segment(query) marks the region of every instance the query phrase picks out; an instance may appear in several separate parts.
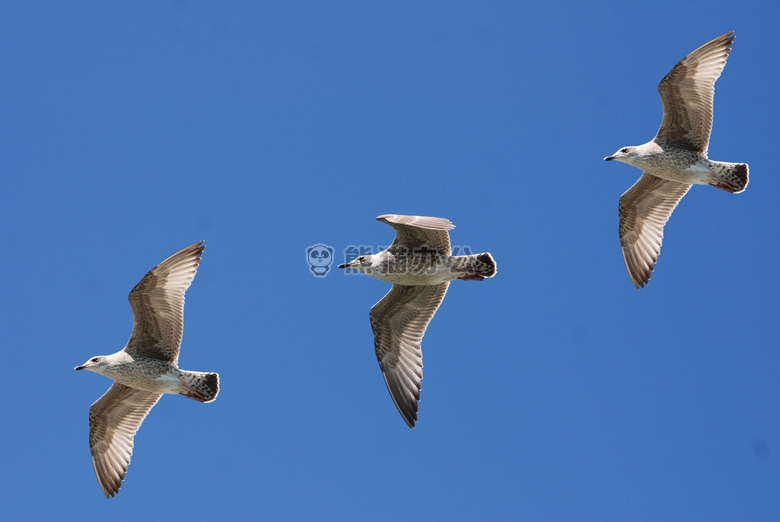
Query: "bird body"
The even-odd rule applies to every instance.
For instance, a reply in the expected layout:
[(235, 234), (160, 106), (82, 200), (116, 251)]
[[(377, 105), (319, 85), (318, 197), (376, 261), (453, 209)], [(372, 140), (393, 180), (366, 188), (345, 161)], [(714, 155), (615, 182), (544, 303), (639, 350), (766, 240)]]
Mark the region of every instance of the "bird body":
[(453, 256), (441, 254), (433, 250), (420, 249), (416, 251), (409, 251), (405, 249), (393, 249), (389, 248), (377, 254), (361, 256), (361, 260), (356, 263), (347, 264), (344, 268), (352, 268), (380, 280), (396, 284), (413, 286), (426, 285), (435, 285), (452, 281), (456, 279), (482, 279), (493, 276), (495, 265), (487, 253), (471, 255)]
[(214, 383), (214, 373), (193, 372), (179, 369), (176, 365), (157, 359), (137, 355), (133, 356), (124, 350), (107, 356), (100, 356), (96, 362), (92, 362), (94, 358), (76, 369), (93, 371), (126, 386), (159, 394), (180, 394), (201, 402), (210, 402), (215, 399), (218, 392), (218, 380)]
[(639, 146), (623, 148), (614, 155), (605, 159), (620, 161), (631, 165), (662, 179), (688, 184), (711, 185), (729, 192), (736, 193), (743, 191), (747, 184), (747, 165), (743, 164), (723, 162), (710, 160), (706, 156), (691, 150), (659, 144), (655, 140)]

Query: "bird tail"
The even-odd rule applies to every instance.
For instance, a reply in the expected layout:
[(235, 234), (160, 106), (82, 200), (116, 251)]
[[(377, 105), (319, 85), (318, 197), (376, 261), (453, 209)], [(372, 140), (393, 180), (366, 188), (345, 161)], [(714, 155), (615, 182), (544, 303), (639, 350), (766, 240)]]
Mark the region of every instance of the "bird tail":
[(217, 396), (219, 392), (219, 377), (217, 373), (209, 373), (186, 371), (182, 371), (181, 381), (187, 387), (187, 393), (182, 393), (187, 397), (205, 403), (213, 401)]
[(743, 163), (716, 163), (711, 169), (717, 179), (714, 185), (718, 188), (729, 192), (736, 193), (744, 191), (749, 182), (749, 172), (748, 165)]
[(464, 275), (458, 278), (465, 280), (481, 280), (495, 276), (497, 270), (495, 261), (490, 253), (482, 253), (458, 258), (466, 260), (461, 267), (456, 268), (456, 270), (464, 272)]

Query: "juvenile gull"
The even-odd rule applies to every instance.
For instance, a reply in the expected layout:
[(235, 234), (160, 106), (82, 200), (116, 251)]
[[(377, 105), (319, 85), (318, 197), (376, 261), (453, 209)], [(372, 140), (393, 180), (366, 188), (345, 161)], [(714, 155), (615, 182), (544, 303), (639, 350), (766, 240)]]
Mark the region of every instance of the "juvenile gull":
[(370, 319), (374, 335), (376, 355), (390, 394), (400, 413), (411, 429), (415, 425), (420, 397), (422, 374), (422, 358), (421, 341), (427, 327), (446, 294), (450, 282), (456, 279), (479, 280), (495, 276), (496, 265), (490, 253), (452, 257), (448, 230), (455, 227), (448, 219), (422, 216), (382, 215), (376, 219), (384, 222), (396, 229), (396, 236), (391, 246), (376, 255), (363, 255), (346, 264), (339, 265), (339, 268), (351, 268), (383, 281), (393, 283), (392, 289), (370, 309)]
[(625, 147), (604, 160), (618, 160), (644, 170), (639, 180), (621, 196), (619, 204), (619, 233), (624, 261), (632, 281), (639, 290), (648, 283), (661, 248), (664, 226), (677, 204), (693, 184), (709, 185), (733, 193), (743, 192), (748, 183), (748, 164), (711, 161), (706, 157), (713, 118), (714, 84), (724, 68), (734, 36), (732, 31), (716, 38), (698, 48), (684, 58), (664, 77), (658, 87), (663, 107), (663, 120), (654, 140), (639, 146)]
[(90, 435), (89, 439), (94, 469), (100, 486), (107, 498), (112, 497), (119, 491), (131, 458), (134, 436), (144, 419), (163, 393), (181, 394), (200, 402), (211, 402), (216, 398), (219, 388), (218, 374), (186, 371), (178, 369), (178, 357), (183, 330), (184, 294), (195, 276), (202, 252), (205, 247), (201, 241), (173, 254), (147, 273), (128, 295), (133, 314), (133, 330), (125, 348), (111, 355), (94, 357), (74, 369), (92, 371), (113, 379), (114, 383), (106, 393), (91, 406), (89, 415)]

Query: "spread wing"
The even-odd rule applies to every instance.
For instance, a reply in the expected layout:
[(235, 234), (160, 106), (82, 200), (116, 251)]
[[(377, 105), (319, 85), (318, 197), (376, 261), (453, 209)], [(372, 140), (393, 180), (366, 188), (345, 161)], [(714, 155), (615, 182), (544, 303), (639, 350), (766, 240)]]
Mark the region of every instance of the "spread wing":
[(102, 397), (91, 406), (89, 418), (90, 432), (89, 440), (94, 469), (100, 486), (107, 498), (112, 497), (118, 492), (131, 460), (134, 436), (148, 413), (160, 398), (161, 394), (135, 389), (115, 382)]
[(437, 285), (421, 286), (393, 285), (390, 291), (376, 304), (370, 309), (370, 318), (374, 335), (376, 355), (387, 386), (393, 400), (404, 419), (412, 429), (415, 425), (420, 397), (422, 374), (422, 355), (421, 342), (428, 325), (445, 296), (449, 283), (445, 282)]
[(389, 250), (402, 250), (411, 251), (425, 247), (437, 250), (439, 254), (450, 255), (451, 250), (448, 230), (453, 229), (454, 225), (449, 220), (442, 218), (419, 216), (389, 215), (381, 215), (376, 219), (391, 225), (396, 231), (396, 236)]
[(173, 364), (177, 364), (183, 329), (184, 296), (196, 273), (202, 252), (205, 247), (202, 241), (183, 249), (164, 260), (145, 275), (129, 295), (134, 321), (132, 333), (125, 350), (132, 355), (141, 355), (152, 358), (160, 359)]
[(624, 261), (632, 281), (638, 289), (644, 286), (648, 283), (658, 257), (662, 243), (664, 225), (681, 199), (692, 185), (662, 179), (645, 172), (635, 184), (621, 196), (619, 203), (619, 233)]
[(732, 31), (712, 40), (698, 48), (681, 60), (664, 78), (659, 85), (659, 92), (663, 106), (663, 119), (655, 140), (660, 144), (691, 150), (706, 156), (712, 124), (713, 112), (714, 85), (725, 65), (734, 36)]

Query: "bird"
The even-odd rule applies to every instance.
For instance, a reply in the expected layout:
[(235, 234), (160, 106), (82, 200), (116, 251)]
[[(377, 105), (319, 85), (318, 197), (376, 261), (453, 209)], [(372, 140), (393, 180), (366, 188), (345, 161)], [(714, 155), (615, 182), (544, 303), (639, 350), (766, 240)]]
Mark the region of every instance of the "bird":
[(338, 268), (352, 269), (393, 285), (387, 294), (370, 309), (370, 320), (374, 336), (375, 353), (387, 387), (399, 412), (409, 427), (414, 428), (417, 418), (422, 376), (422, 355), (421, 342), (426, 329), (443, 300), (451, 280), (479, 280), (492, 277), (496, 274), (496, 263), (490, 253), (451, 256), (449, 231), (455, 226), (446, 218), (386, 214), (375, 218), (394, 228), (396, 233), (393, 243), (386, 249), (376, 254), (360, 256)]
[(94, 470), (101, 489), (107, 498), (112, 498), (119, 492), (131, 459), (135, 435), (148, 413), (164, 393), (180, 394), (200, 402), (209, 403), (217, 397), (219, 390), (219, 374), (179, 370), (178, 359), (183, 330), (184, 294), (194, 278), (205, 246), (201, 241), (183, 249), (167, 258), (147, 273), (128, 295), (133, 315), (133, 329), (126, 346), (112, 355), (92, 357), (74, 370), (87, 370), (109, 377), (114, 382), (107, 392), (91, 406), (89, 416), (89, 442)]
[(658, 85), (663, 108), (663, 118), (659, 129), (653, 140), (642, 145), (621, 148), (614, 154), (603, 159), (620, 161), (643, 170), (643, 174), (635, 184), (621, 196), (619, 203), (619, 234), (624, 261), (630, 277), (637, 289), (643, 288), (649, 281), (661, 248), (664, 226), (677, 205), (693, 184), (712, 185), (727, 192), (738, 193), (744, 191), (748, 183), (749, 171), (747, 164), (722, 162), (709, 160), (707, 154), (713, 118), (714, 85), (725, 65), (734, 38), (732, 30), (700, 46), (676, 64)]

